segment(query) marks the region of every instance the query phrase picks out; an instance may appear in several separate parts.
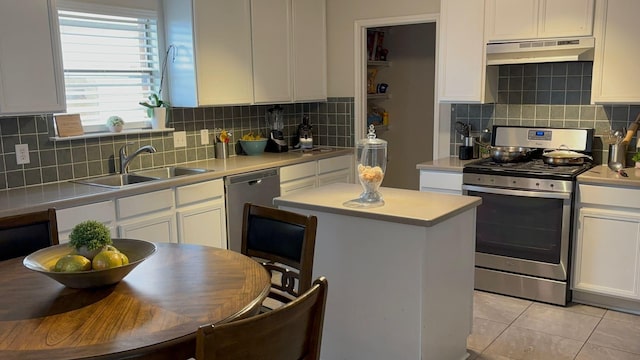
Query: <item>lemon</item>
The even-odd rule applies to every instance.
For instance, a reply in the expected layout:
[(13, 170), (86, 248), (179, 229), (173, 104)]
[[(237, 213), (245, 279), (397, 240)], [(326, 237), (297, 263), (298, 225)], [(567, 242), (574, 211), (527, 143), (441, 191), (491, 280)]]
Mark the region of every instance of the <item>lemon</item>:
[(91, 270), (92, 264), (90, 260), (83, 256), (75, 254), (70, 254), (62, 257), (57, 261), (55, 265), (53, 270), (57, 272), (71, 272), (86, 271)]
[(110, 250), (103, 250), (94, 257), (92, 261), (92, 266), (93, 270), (102, 270), (116, 267), (128, 264), (129, 262), (128, 257), (118, 251)]

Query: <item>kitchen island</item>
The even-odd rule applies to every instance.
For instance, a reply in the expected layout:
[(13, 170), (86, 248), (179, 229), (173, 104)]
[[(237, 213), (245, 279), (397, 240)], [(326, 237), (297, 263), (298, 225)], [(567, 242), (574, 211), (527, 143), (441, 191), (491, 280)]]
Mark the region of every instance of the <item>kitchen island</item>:
[(374, 208), (350, 208), (343, 206), (344, 202), (358, 197), (362, 189), (359, 185), (339, 183), (276, 198), (274, 204), (287, 210), (318, 216), (318, 223), (314, 261), (314, 277), (327, 276), (329, 288), (322, 342), (321, 359), (442, 359), (461, 360), (467, 357), (466, 340), (471, 330), (473, 297), (476, 207), (481, 203), (481, 198), (386, 188), (380, 188), (386, 205)]

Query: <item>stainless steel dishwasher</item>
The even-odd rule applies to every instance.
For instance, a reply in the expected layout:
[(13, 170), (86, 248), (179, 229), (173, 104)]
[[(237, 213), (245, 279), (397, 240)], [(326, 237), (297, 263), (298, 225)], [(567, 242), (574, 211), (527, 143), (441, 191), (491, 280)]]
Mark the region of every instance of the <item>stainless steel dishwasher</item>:
[(278, 169), (269, 169), (225, 177), (226, 196), (227, 226), (228, 245), (228, 249), (240, 252), (241, 248), (242, 225), (243, 221), (243, 207), (246, 202), (250, 202), (254, 204), (268, 206), (273, 206), (273, 198), (280, 196), (280, 179)]

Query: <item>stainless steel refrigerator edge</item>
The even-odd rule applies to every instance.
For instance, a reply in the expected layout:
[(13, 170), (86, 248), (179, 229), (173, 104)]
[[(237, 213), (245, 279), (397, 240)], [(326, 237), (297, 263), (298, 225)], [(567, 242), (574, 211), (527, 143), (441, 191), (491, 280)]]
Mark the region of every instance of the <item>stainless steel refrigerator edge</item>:
[(227, 214), (227, 225), (228, 249), (235, 251), (240, 252), (241, 248), (242, 225), (243, 221), (243, 208), (245, 203), (250, 202), (254, 204), (269, 206), (273, 206), (273, 198), (280, 196), (280, 180), (278, 168), (265, 170), (225, 177), (226, 208)]

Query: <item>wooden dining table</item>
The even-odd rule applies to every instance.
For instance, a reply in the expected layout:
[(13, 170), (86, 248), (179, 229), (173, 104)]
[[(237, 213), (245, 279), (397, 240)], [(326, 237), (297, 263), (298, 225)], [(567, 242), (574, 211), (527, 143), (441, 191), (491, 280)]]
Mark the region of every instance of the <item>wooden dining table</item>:
[(68, 288), (44, 275), (27, 269), (22, 265), (23, 257), (0, 262), (0, 359), (76, 359), (80, 358), (105, 359), (138, 358), (161, 359), (186, 359), (195, 355), (195, 332), (200, 325), (230, 321), (257, 313), (270, 288), (270, 277), (264, 267), (248, 257), (232, 251), (197, 245), (158, 243), (156, 253), (142, 263), (117, 284), (100, 288), (84, 289)]

